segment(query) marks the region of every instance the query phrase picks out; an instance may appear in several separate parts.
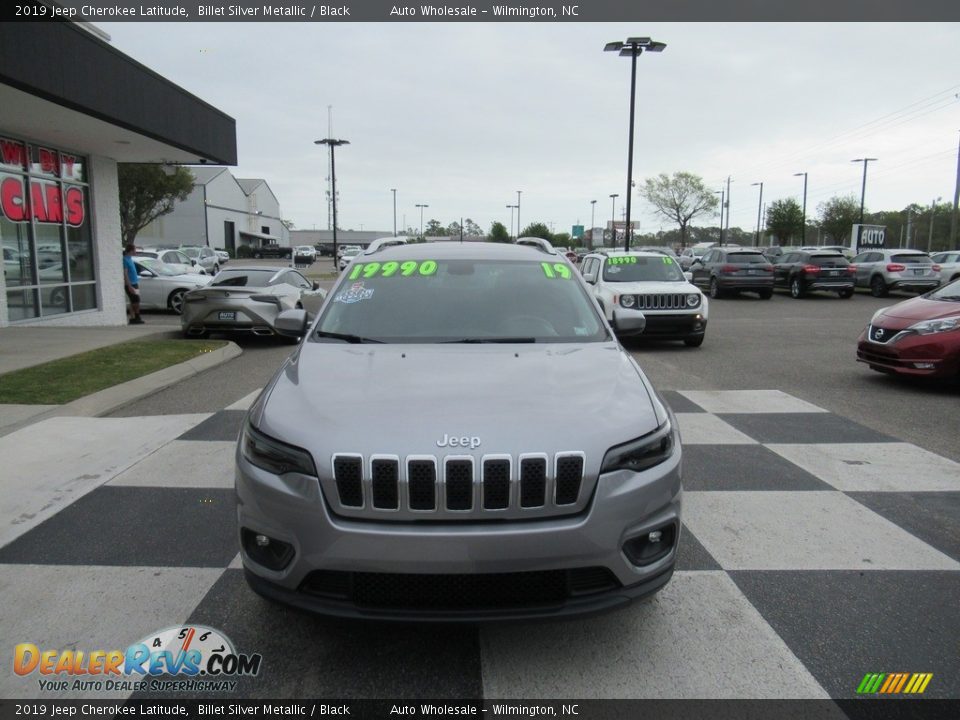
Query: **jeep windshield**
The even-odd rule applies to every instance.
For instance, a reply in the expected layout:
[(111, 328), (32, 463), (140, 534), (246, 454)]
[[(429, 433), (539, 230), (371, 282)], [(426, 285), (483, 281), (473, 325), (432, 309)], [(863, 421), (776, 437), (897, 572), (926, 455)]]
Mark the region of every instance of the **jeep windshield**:
[(607, 257), (603, 273), (603, 279), (607, 282), (637, 282), (646, 281), (669, 282), (684, 282), (685, 278), (679, 266), (671, 257), (659, 255), (654, 257), (638, 256), (614, 256)]
[(343, 336), (390, 343), (506, 343), (606, 341), (610, 337), (594, 305), (569, 264), (552, 255), (549, 262), (459, 259), (408, 259), (355, 262), (334, 290), (310, 339), (315, 342), (344, 342)]

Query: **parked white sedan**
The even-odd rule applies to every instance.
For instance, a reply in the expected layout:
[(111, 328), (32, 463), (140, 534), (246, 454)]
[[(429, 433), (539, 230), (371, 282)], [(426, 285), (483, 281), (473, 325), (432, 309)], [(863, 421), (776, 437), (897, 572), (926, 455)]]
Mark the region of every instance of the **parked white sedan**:
[(162, 262), (149, 258), (137, 258), (135, 263), (140, 277), (139, 289), (141, 309), (169, 309), (179, 315), (183, 312), (183, 297), (186, 292), (207, 286), (212, 280), (212, 276), (189, 273), (184, 274)]

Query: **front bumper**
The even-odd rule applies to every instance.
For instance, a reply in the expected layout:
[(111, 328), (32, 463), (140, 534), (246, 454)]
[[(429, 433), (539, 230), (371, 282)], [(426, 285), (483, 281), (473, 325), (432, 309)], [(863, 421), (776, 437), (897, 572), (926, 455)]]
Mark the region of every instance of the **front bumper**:
[(657, 314), (653, 311), (644, 310), (646, 324), (643, 332), (633, 337), (659, 339), (682, 339), (705, 334), (707, 320), (700, 312), (677, 314)]
[(868, 330), (863, 332), (858, 339), (857, 360), (880, 372), (917, 376), (942, 377), (954, 377), (960, 374), (960, 332), (955, 331), (928, 335), (911, 334), (897, 338), (898, 329), (889, 329), (893, 339), (887, 343), (872, 342), (868, 337)]
[[(672, 575), (680, 536), (681, 484), (681, 453), (679, 447), (667, 461), (642, 473), (619, 471), (602, 476), (587, 508), (575, 516), (525, 521), (392, 523), (350, 519), (334, 515), (325, 501), (317, 478), (291, 473), (279, 477), (255, 467), (238, 453), (236, 479), (239, 527), (290, 544), (293, 556), (281, 570), (272, 570), (252, 559), (241, 541), (241, 554), (249, 583), (260, 594), (302, 608), (326, 614), (356, 618), (438, 621), (476, 621), (555, 617), (586, 614), (612, 609), (659, 590)], [(446, 607), (433, 601), (421, 607), (407, 602), (380, 602), (361, 599), (344, 590), (341, 594), (311, 591), (317, 571), (335, 574), (349, 582), (374, 575), (388, 584), (407, 579), (438, 580), (437, 576), (461, 576), (471, 580), (483, 576), (534, 577), (604, 572), (612, 582), (595, 585), (591, 591), (520, 602), (508, 592), (506, 601), (487, 605), (482, 600)], [(659, 529), (672, 534), (669, 550), (646, 565), (637, 566), (628, 558), (624, 545)]]

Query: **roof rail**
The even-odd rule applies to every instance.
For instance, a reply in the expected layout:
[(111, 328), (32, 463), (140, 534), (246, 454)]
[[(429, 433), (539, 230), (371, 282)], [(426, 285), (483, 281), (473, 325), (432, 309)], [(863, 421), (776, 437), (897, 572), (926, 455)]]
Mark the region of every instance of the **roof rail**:
[(552, 254), (557, 254), (557, 252), (550, 242), (544, 239), (537, 237), (520, 237), (515, 242), (515, 244), (520, 245), (534, 246), (540, 249), (541, 251)]
[(379, 238), (372, 241), (362, 254), (367, 255), (371, 255), (386, 247), (388, 247), (396, 245), (407, 244), (407, 236), (388, 236), (390, 237)]

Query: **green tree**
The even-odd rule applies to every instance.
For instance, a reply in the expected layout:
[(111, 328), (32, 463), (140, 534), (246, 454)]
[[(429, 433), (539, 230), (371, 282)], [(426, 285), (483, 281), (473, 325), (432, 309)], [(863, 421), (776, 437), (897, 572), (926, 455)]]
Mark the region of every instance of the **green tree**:
[(424, 232), (424, 236), (445, 236), (449, 235), (446, 228), (440, 224), (440, 222), (434, 219), (428, 221), (427, 227)]
[(800, 232), (803, 221), (803, 211), (801, 205), (795, 200), (790, 198), (775, 201), (768, 206), (765, 221), (767, 230), (776, 238), (779, 245), (796, 245), (795, 238), (799, 238), (799, 244), (803, 243)]
[(687, 226), (695, 218), (701, 215), (712, 214), (719, 202), (715, 194), (704, 185), (702, 178), (689, 172), (677, 172), (671, 177), (664, 173), (654, 178), (645, 179), (643, 187), (638, 190), (639, 195), (654, 207), (657, 214), (677, 224), (680, 230), (680, 243), (686, 245)]
[(548, 227), (543, 223), (538, 222), (529, 224), (520, 234), (519, 237), (538, 237), (552, 242), (553, 236)]
[(510, 243), (510, 236), (505, 226), (501, 222), (496, 221), (492, 224), (488, 239), (490, 242)]
[(460, 222), (454, 221), (448, 226), (446, 234), (455, 239), (459, 239), (461, 234), (461, 227)]
[(846, 196), (836, 196), (822, 203), (818, 207), (821, 227), (826, 237), (833, 241), (829, 244), (848, 244), (853, 224), (858, 223), (860, 210), (858, 200), (852, 195)]
[(138, 233), (155, 219), (173, 211), (175, 202), (185, 200), (193, 189), (194, 177), (187, 169), (178, 166), (170, 174), (167, 167), (154, 164), (118, 164), (118, 173), (120, 216), (122, 241), (124, 245), (133, 243)]
[(480, 237), (484, 235), (482, 228), (474, 222), (471, 218), (467, 218), (464, 222), (464, 229), (465, 235)]

